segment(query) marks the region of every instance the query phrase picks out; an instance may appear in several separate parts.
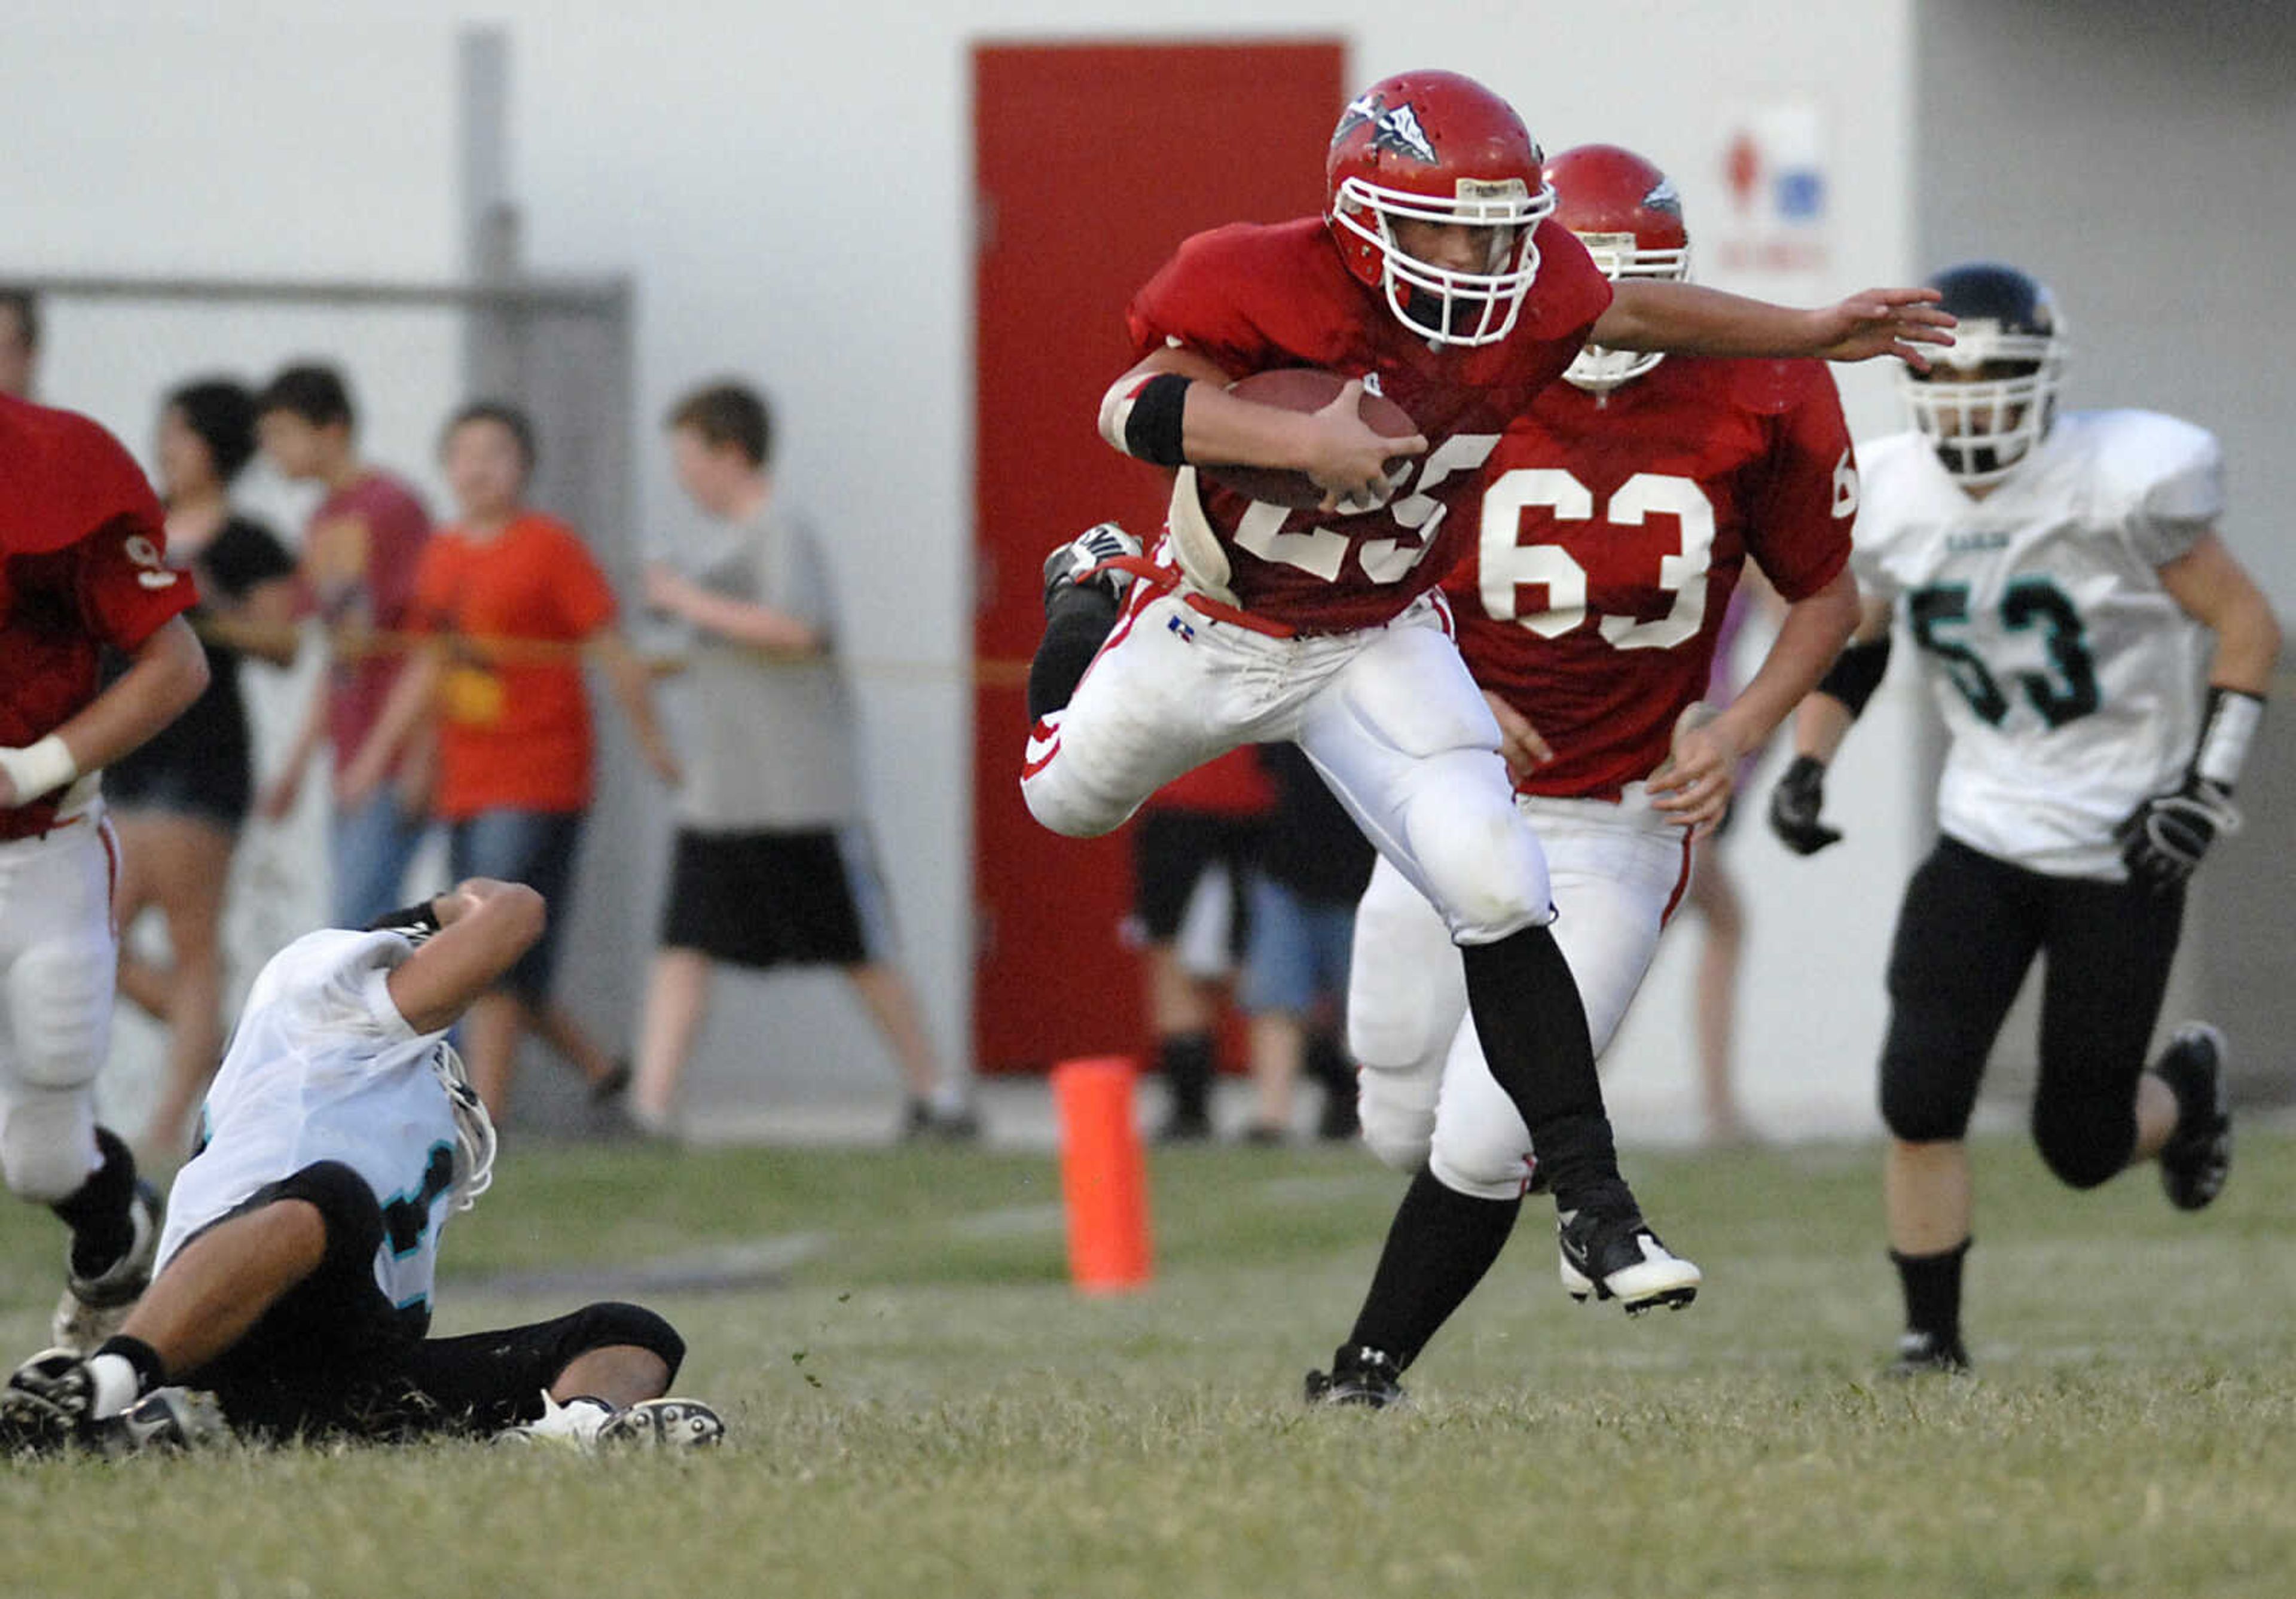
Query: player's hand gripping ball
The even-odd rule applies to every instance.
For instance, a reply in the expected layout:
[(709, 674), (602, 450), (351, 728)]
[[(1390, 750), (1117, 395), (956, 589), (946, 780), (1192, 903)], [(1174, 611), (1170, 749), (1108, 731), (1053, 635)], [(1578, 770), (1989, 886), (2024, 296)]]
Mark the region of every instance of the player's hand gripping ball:
[[(1331, 405), (1349, 380), (1339, 374), (1312, 367), (1276, 368), (1246, 376), (1229, 385), (1229, 391), (1239, 398), (1301, 413), (1315, 413)], [(1290, 469), (1226, 464), (1199, 465), (1199, 475), (1224, 488), (1257, 501), (1298, 509), (1311, 509), (1322, 504), (1326, 492), (1306, 472)], [(1410, 438), (1419, 433), (1415, 424), (1398, 405), (1366, 388), (1360, 396), (1357, 414), (1366, 426), (1384, 438)], [(1408, 476), (1414, 457), (1398, 455), (1387, 460), (1388, 488), (1374, 500), (1357, 499), (1343, 502), (1339, 509), (1352, 514), (1377, 509)]]

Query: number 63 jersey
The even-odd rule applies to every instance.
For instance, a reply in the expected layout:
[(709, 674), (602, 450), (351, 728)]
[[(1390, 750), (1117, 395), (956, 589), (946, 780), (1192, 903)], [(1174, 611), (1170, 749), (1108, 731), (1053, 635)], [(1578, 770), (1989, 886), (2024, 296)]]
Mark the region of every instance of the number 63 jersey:
[(1875, 441), (1866, 450), (1866, 493), (1856, 567), (1862, 582), (1897, 603), (1897, 623), (1916, 644), (1951, 738), (1938, 798), (1941, 830), (1970, 847), (2047, 874), (2117, 881), (2126, 878), (2111, 832), (2146, 796), (2176, 787), (2198, 737), (2208, 635), (2162, 586), (2157, 569), (2189, 552), (2223, 511), (2220, 451), (2213, 434), (2171, 417), (2134, 409), (2064, 414), (2027, 460), (1982, 499), (1972, 499), (1943, 468), (1928, 441), (1911, 432)]
[(1546, 797), (1615, 799), (1667, 758), (1677, 715), (1704, 693), (1729, 600), (1750, 554), (1788, 601), (1808, 598), (1833, 582), (1848, 563), (1859, 491), (1857, 464), (1832, 377), (1821, 362), (1669, 357), (1648, 373), (1601, 397), (1557, 383), (1512, 424), (1485, 470), (1475, 553), (1447, 578), (1462, 653), (1477, 682), (1521, 712), (1554, 750), (1555, 758), (1517, 784), (1520, 792)]

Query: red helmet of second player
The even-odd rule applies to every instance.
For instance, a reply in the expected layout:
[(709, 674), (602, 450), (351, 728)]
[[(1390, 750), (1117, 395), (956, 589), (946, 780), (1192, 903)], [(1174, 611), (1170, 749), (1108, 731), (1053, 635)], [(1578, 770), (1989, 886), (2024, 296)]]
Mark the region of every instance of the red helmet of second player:
[[(1556, 218), (1585, 244), (1599, 267), (1614, 281), (1628, 278), (1681, 281), (1688, 276), (1689, 241), (1678, 195), (1670, 180), (1657, 166), (1631, 151), (1610, 144), (1587, 144), (1560, 152), (1545, 164), (1546, 175), (1557, 195)], [(1565, 373), (1566, 380), (1580, 389), (1601, 393), (1644, 374), (1664, 358), (1660, 353), (1613, 350), (1589, 344)]]
[[(1533, 231), (1555, 207), (1538, 147), (1509, 102), (1468, 77), (1427, 70), (1400, 74), (1378, 82), (1349, 102), (1335, 129), (1327, 159), (1328, 221), (1335, 242), (1353, 275), (1384, 294), (1393, 313), (1414, 331), (1435, 343), (1472, 346), (1496, 343), (1512, 331), (1539, 264)], [(1397, 223), (1466, 226), (1477, 230), (1483, 258), (1471, 266), (1431, 260), (1403, 248)]]

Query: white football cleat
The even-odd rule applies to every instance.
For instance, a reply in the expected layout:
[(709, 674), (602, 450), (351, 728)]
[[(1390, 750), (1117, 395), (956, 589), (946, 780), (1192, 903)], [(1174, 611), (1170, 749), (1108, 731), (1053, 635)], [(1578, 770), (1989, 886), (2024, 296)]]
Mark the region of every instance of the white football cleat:
[(1703, 1277), (1698, 1267), (1669, 1252), (1632, 1206), (1620, 1210), (1587, 1209), (1563, 1214), (1559, 1224), (1560, 1272), (1562, 1286), (1577, 1300), (1617, 1299), (1628, 1315), (1637, 1315), (1660, 1305), (1677, 1309), (1693, 1301)]

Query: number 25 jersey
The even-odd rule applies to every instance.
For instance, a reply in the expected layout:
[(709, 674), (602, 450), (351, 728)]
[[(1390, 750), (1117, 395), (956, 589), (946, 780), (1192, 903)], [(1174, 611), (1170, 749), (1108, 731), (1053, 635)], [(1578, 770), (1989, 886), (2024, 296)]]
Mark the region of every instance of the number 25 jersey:
[(1553, 797), (1614, 798), (1667, 758), (1676, 718), (1704, 693), (1729, 600), (1750, 554), (1789, 602), (1817, 594), (1848, 565), (1858, 495), (1857, 469), (1833, 379), (1822, 362), (1670, 358), (1603, 398), (1560, 383), (1546, 390), (1508, 430), (1484, 472), (1478, 545), (1444, 585), (1457, 619), (1459, 648), (1477, 682), (1527, 717), (1556, 757), (1517, 785), (1521, 792)]
[(2213, 434), (2174, 418), (2140, 410), (2064, 414), (2028, 460), (1982, 500), (1966, 495), (1916, 433), (1884, 438), (1866, 449), (1866, 492), (1856, 566), (1862, 583), (1897, 602), (1899, 635), (1915, 643), (1951, 739), (1938, 797), (1941, 830), (1976, 849), (2048, 874), (2117, 881), (2126, 876), (2111, 832), (2144, 797), (2177, 786), (2198, 736), (2208, 635), (2163, 588), (2157, 569), (2189, 552), (2222, 513), (2221, 454)]

